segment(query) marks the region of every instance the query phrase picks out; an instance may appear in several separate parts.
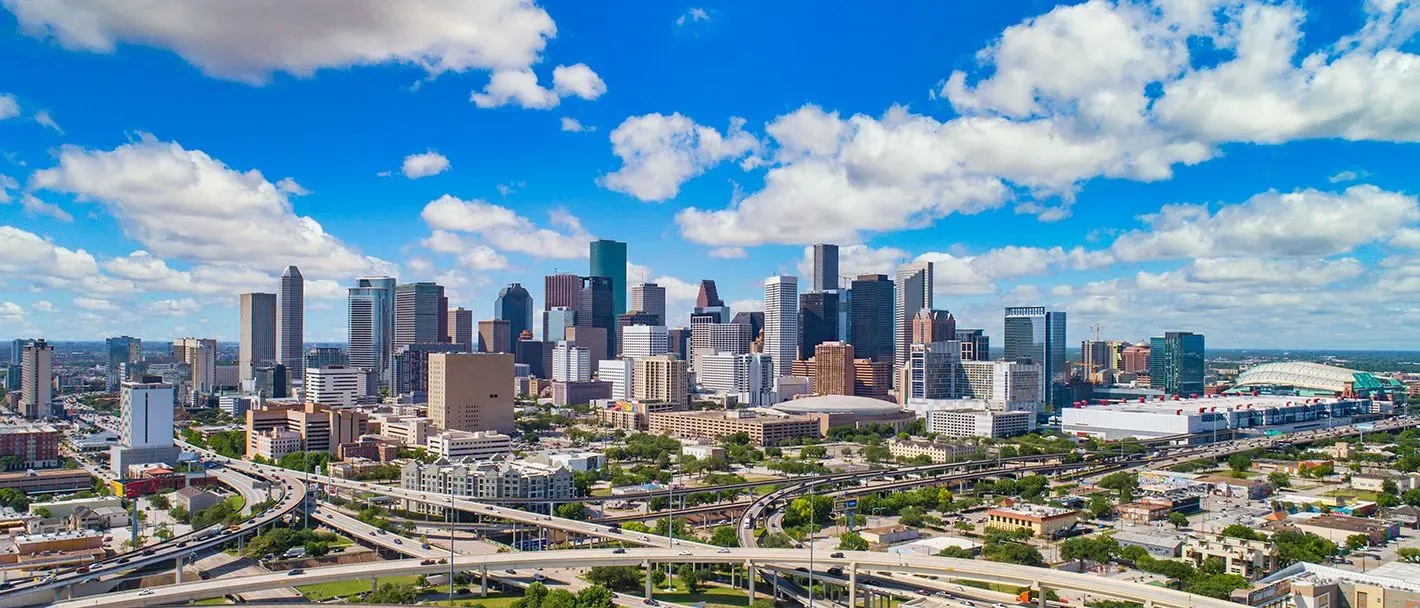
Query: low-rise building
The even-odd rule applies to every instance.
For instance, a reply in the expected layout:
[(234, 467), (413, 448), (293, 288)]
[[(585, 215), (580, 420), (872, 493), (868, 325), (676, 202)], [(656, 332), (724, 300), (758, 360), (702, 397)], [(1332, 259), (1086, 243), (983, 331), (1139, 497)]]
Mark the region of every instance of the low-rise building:
[(90, 489), (92, 482), (91, 476), (82, 469), (51, 469), (47, 470), (33, 470), (8, 473), (0, 473), (0, 489), (9, 488), (28, 494), (71, 492)]
[[(441, 460), (428, 464), (415, 460), (405, 465), (401, 471), (401, 482), (404, 489), (475, 498), (518, 498), (536, 500), (547, 500), (571, 498), (573, 494), (572, 472), (565, 467), (510, 460), (506, 456), (487, 460), (476, 460), (469, 458), (453, 461)], [(411, 502), (406, 507), (412, 510), (442, 513), (440, 508)]]
[(1400, 528), (1398, 523), (1375, 519), (1333, 514), (1327, 514), (1305, 519), (1289, 519), (1288, 523), (1300, 530), (1318, 535), (1340, 545), (1344, 545), (1348, 536), (1363, 534), (1371, 539), (1372, 544), (1378, 544), (1399, 536)]
[(649, 429), (649, 413), (674, 411), (678, 409), (674, 404), (666, 403), (627, 401), (613, 401), (596, 410), (600, 422), (616, 428), (637, 431), (645, 431)]
[(426, 417), (388, 416), (380, 423), (379, 432), (380, 436), (400, 445), (415, 447), (426, 445), (428, 436), (431, 431), (431, 421)]
[(688, 456), (692, 456), (699, 460), (707, 460), (726, 457), (726, 451), (724, 447), (709, 442), (701, 443), (686, 442), (682, 444), (682, 454)]
[(874, 545), (883, 545), (918, 539), (920, 535), (918, 530), (899, 525), (863, 528), (859, 532), (863, 539)]
[(927, 431), (953, 437), (978, 437), (1001, 438), (1024, 434), (1034, 430), (1036, 419), (1035, 413), (1023, 411), (1006, 411), (983, 409), (933, 410), (927, 414)]
[(1043, 538), (1054, 538), (1074, 527), (1079, 522), (1079, 512), (1075, 510), (1028, 504), (1022, 504), (1009, 507), (1000, 507), (987, 510), (986, 528), (1011, 531), (1023, 529), (1030, 530), (1033, 535)]
[(60, 457), (58, 451), (60, 440), (60, 432), (50, 425), (40, 424), (25, 424), (21, 425), (0, 425), (0, 456), (15, 456), (22, 460), (26, 468), (46, 468), (58, 466)]
[(1125, 521), (1137, 524), (1145, 524), (1166, 519), (1173, 510), (1172, 503), (1144, 500), (1120, 504), (1115, 507), (1115, 514)]
[(893, 458), (916, 458), (920, 456), (927, 456), (934, 463), (946, 463), (970, 458), (976, 455), (977, 449), (974, 444), (942, 441), (932, 441), (915, 438), (897, 439), (889, 441), (887, 446)]
[(744, 432), (753, 444), (759, 446), (774, 446), (785, 440), (795, 438), (822, 438), (827, 431), (827, 417), (818, 415), (792, 415), (765, 408), (752, 409), (653, 413), (649, 415), (649, 431), (654, 434), (669, 434), (684, 438), (716, 439)]
[(445, 431), (427, 437), (426, 448), (428, 453), (437, 457), (452, 460), (468, 458), (481, 460), (512, 453), (512, 437), (493, 431)]
[(529, 461), (550, 466), (561, 466), (575, 472), (585, 472), (606, 469), (607, 463), (606, 456), (600, 452), (582, 451), (574, 452), (545, 452), (534, 455), (528, 458)]
[(1352, 474), (1350, 484), (1353, 489), (1371, 492), (1383, 492), (1387, 481), (1394, 483), (1398, 492), (1403, 492), (1420, 487), (1420, 473), (1360, 473), (1362, 474)]
[(1264, 479), (1241, 479), (1220, 475), (1214, 475), (1203, 480), (1211, 485), (1213, 495), (1252, 499), (1261, 499), (1271, 494), (1273, 487), (1270, 482)]
[(282, 456), (302, 451), (302, 438), (299, 433), (279, 428), (273, 428), (263, 431), (255, 432), (249, 439), (250, 456), (254, 459), (259, 457), (271, 462), (279, 461)]
[(1251, 589), (1240, 589), (1233, 593), (1233, 601), (1264, 608), (1375, 608), (1415, 606), (1420, 603), (1420, 576), (1413, 564), (1393, 562), (1363, 573), (1305, 562), (1297, 562), (1264, 579)]
[(552, 401), (554, 405), (561, 406), (590, 403), (594, 400), (612, 398), (612, 382), (598, 381), (553, 381), (552, 386)]
[(178, 489), (176, 493), (176, 504), (185, 508), (190, 513), (196, 513), (222, 502), (222, 498), (214, 493), (206, 491), (194, 486)]
[(1252, 580), (1270, 573), (1277, 567), (1278, 552), (1276, 546), (1267, 540), (1249, 540), (1199, 532), (1190, 535), (1184, 545), (1182, 557), (1197, 566), (1211, 558), (1216, 558), (1224, 563), (1224, 573), (1238, 575)]
[(126, 527), (131, 523), (129, 511), (119, 506), (106, 506), (96, 508), (80, 507), (72, 511), (67, 518), (67, 526), (69, 530), (95, 530), (104, 531), (117, 527)]
[(1139, 530), (1126, 529), (1118, 532), (1111, 537), (1122, 547), (1137, 546), (1143, 548), (1151, 556), (1157, 559), (1169, 559), (1179, 557), (1186, 540), (1183, 535), (1144, 528)]

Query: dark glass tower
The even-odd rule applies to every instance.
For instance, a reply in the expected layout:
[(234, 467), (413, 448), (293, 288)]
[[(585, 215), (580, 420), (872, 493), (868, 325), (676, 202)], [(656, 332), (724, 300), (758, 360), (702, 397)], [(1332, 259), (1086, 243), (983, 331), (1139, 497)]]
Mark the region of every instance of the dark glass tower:
[(613, 317), (626, 312), (627, 280), (627, 243), (602, 239), (590, 243), (590, 261), (589, 276), (605, 277), (611, 280), (610, 286), (613, 300)]
[(851, 285), (852, 303), (850, 322), (850, 334), (857, 358), (868, 358), (874, 361), (891, 361), (894, 353), (894, 285), (887, 275), (877, 274), (858, 275)]
[(1187, 396), (1204, 394), (1204, 361), (1205, 341), (1203, 335), (1189, 332), (1166, 332), (1164, 336), (1151, 338), (1149, 369), (1153, 389), (1162, 389), (1166, 394)]
[(533, 326), (533, 300), (529, 292), (518, 283), (511, 283), (500, 291), (494, 305), (495, 320), (508, 320), (510, 337), (507, 345), (499, 345), (495, 352), (515, 352), (515, 347), (523, 330), (531, 331)]
[(1046, 307), (1006, 307), (1004, 322), (1004, 359), (1009, 360), (1028, 360), (1041, 366), (1040, 385), (1040, 394), (1044, 402), (1051, 405), (1059, 405), (1069, 400), (1065, 393), (1068, 370), (1065, 356), (1066, 340), (1066, 313), (1058, 311), (1047, 312)]
[(838, 340), (839, 296), (836, 290), (805, 293), (799, 296), (800, 309), (799, 320), (800, 325), (799, 332), (800, 342), (798, 346), (801, 360), (812, 357), (817, 346), (824, 342)]
[(615, 331), (617, 315), (614, 310), (613, 282), (609, 277), (593, 276), (584, 278), (584, 284), (579, 295), (575, 316), (575, 326), (581, 327), (605, 328), (607, 337), (607, 353), (615, 353), (616, 335)]

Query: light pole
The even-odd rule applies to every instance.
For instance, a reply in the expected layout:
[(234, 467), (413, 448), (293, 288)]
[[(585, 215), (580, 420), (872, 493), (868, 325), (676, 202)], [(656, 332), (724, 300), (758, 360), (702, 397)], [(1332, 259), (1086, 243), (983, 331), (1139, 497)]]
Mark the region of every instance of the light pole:
[(449, 528), (449, 572), (448, 576), (449, 592), (449, 604), (452, 608), (454, 604), (454, 559), (455, 555), (454, 544), (454, 528), (452, 519), (452, 515), (454, 508), (454, 497), (452, 485), (450, 483), (447, 487), (449, 491), (449, 505), (446, 511), (446, 518)]

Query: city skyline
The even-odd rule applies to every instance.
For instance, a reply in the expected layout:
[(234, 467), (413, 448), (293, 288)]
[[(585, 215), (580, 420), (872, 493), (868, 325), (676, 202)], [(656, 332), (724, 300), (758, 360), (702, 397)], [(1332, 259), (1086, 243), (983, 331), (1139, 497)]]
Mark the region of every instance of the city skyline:
[[(1420, 139), (1414, 80), (1398, 73), (1413, 31), (1386, 33), (1399, 16), (1376, 4), (1258, 6), (1251, 22), (1232, 9), (1201, 16), (1093, 2), (1074, 6), (920, 6), (900, 24), (868, 7), (845, 4), (813, 17), (815, 26), (785, 31), (783, 7), (640, 5), (611, 27), (589, 7), (521, 5), (511, 12), (543, 22), (495, 50), (428, 23), (315, 55), (280, 31), (236, 26), (207, 41), (195, 24), (220, 19), (190, 6), (163, 32), (126, 25), (122, 5), (95, 13), (82, 27), (62, 12), (0, 12), (9, 79), (0, 84), (0, 197), (0, 335), (66, 341), (129, 335), (157, 342), (192, 336), (237, 341), (239, 293), (274, 293), (287, 265), (305, 274), (304, 342), (342, 342), (348, 338), (346, 295), (359, 275), (444, 284), (450, 304), (490, 320), (499, 288), (521, 282), (542, 306), (541, 277), (559, 272), (589, 274), (588, 244), (603, 238), (627, 243), (628, 272), (617, 301), (630, 302), (629, 286), (651, 280), (666, 289), (667, 326), (686, 326), (700, 280), (713, 278), (732, 313), (761, 310), (765, 277), (795, 275), (804, 293), (813, 282), (813, 244), (837, 244), (839, 283), (916, 261), (935, 264), (933, 306), (999, 339), (1005, 306), (1043, 306), (1070, 314), (1068, 344), (1077, 344), (1099, 322), (1105, 336), (1138, 340), (1176, 330), (1206, 334), (1210, 347), (1405, 349), (1419, 338), (1420, 204), (1408, 146)], [(1237, 32), (1257, 33), (1263, 62), (1236, 58)], [(1058, 65), (1043, 48), (1098, 48)], [(500, 27), (450, 8), (439, 22)], [(840, 44), (872, 29), (863, 45)], [(111, 102), (91, 109), (95, 89)], [(645, 52), (609, 53), (626, 43)], [(373, 30), (395, 20), (371, 16)], [(1109, 91), (1113, 106), (1090, 94)]]

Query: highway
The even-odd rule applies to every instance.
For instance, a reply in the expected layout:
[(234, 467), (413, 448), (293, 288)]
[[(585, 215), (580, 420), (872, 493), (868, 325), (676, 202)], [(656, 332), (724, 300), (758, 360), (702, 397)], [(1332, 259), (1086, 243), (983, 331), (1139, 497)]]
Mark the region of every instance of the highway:
[[(841, 552), (842, 557), (814, 556), (814, 567), (841, 567), (852, 582), (861, 570), (936, 576), (947, 579), (962, 579), (1029, 587), (1079, 591), (1164, 608), (1238, 608), (1238, 604), (1165, 588), (1076, 573), (1004, 563), (871, 552)], [(155, 587), (54, 603), (55, 608), (124, 608), (186, 602), (265, 589), (357, 579), (447, 572), (448, 565), (420, 563), (418, 559), (312, 568), (296, 574), (276, 573)], [(532, 567), (553, 563), (565, 568), (588, 568), (596, 566), (632, 566), (687, 563), (708, 564), (720, 563), (760, 565), (808, 566), (811, 558), (807, 551), (780, 549), (721, 549), (714, 551), (637, 548), (619, 554), (603, 549), (521, 552), (455, 557), (454, 568), (476, 574), (485, 569)]]

